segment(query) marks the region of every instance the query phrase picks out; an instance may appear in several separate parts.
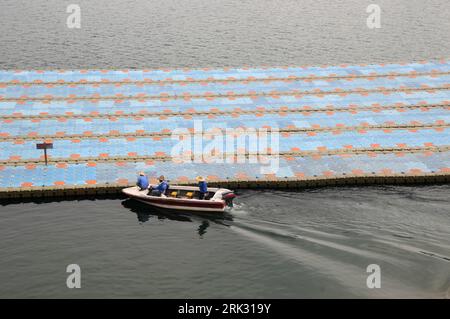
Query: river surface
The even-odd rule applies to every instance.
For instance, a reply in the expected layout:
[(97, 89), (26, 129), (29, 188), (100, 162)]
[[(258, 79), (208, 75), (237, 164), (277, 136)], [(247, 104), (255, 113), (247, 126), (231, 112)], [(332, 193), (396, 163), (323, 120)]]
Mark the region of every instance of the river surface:
[[(318, 298), (450, 297), (450, 185), (420, 187), (395, 187), (329, 188), (290, 192), (276, 190), (240, 191), (234, 210), (224, 218), (163, 214), (125, 199), (111, 199), (29, 203), (0, 203), (0, 297), (89, 298), (112, 297), (175, 298)], [(54, 0), (3, 0), (0, 5), (0, 69), (150, 68), (300, 65), (413, 61), (450, 57), (450, 8), (447, 0), (376, 0), (381, 9), (381, 29), (368, 29), (366, 7), (375, 1), (355, 0), (337, 1), (313, 0), (167, 0), (163, 1), (125, 0), (68, 1)], [(73, 2), (81, 7), (81, 29), (68, 29), (66, 7)], [(66, 268), (70, 263), (81, 266), (81, 289), (68, 289)], [(369, 289), (367, 266), (379, 265), (381, 288)]]

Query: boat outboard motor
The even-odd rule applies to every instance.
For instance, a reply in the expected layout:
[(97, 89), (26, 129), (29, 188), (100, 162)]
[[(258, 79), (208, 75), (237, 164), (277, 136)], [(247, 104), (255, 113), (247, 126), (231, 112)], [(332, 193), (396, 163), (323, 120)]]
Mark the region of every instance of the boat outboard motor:
[(225, 200), (226, 205), (229, 207), (233, 207), (233, 199), (237, 196), (231, 191), (229, 192), (225, 192), (227, 193), (222, 194), (222, 199)]

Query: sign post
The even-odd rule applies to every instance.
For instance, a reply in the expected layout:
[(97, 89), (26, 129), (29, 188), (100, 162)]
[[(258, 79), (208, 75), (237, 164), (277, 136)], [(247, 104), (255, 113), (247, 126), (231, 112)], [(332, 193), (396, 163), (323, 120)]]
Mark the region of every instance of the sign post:
[(45, 163), (46, 167), (48, 164), (47, 153), (47, 149), (53, 149), (53, 143), (37, 143), (36, 146), (37, 149), (43, 149), (44, 151)]

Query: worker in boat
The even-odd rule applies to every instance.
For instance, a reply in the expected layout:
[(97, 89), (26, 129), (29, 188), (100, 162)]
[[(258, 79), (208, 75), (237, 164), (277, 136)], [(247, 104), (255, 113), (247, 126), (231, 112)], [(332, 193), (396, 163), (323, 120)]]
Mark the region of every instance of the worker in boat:
[(199, 199), (205, 199), (207, 192), (207, 184), (205, 178), (201, 176), (197, 176), (196, 179), (198, 183), (199, 189)]
[(151, 195), (154, 196), (159, 196), (164, 195), (167, 190), (169, 187), (168, 183), (166, 181), (164, 176), (162, 174), (159, 178), (159, 183), (156, 187), (151, 189)]
[(136, 185), (138, 186), (140, 191), (145, 190), (149, 187), (149, 184), (148, 179), (144, 172), (140, 172), (138, 178)]

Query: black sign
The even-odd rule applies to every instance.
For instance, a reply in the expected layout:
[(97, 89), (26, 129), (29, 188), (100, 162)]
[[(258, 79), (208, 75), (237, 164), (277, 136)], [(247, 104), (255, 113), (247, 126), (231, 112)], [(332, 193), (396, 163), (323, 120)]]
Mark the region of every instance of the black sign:
[(53, 149), (53, 143), (38, 143), (37, 145), (36, 143), (36, 148), (39, 149)]

